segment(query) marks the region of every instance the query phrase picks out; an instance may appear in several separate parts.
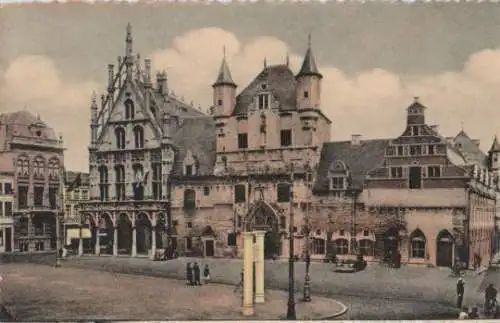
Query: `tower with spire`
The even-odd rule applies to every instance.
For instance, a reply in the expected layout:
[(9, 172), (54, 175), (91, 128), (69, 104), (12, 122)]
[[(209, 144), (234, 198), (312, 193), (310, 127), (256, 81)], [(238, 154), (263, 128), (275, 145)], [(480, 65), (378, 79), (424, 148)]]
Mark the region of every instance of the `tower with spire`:
[(492, 145), (488, 152), (488, 165), (491, 171), (497, 175), (498, 177), (500, 174), (500, 143), (498, 140), (497, 136), (495, 135)]
[(297, 94), (296, 92), (298, 109), (319, 109), (321, 104), (321, 81), (323, 77), (317, 68), (314, 56), (312, 51), (311, 36), (309, 33), (308, 40), (308, 48), (300, 70), (296, 76), (297, 84)]
[(235, 105), (236, 99), (236, 90), (237, 86), (233, 80), (230, 71), (227, 61), (226, 56), (226, 51), (224, 47), (223, 57), (218, 74), (216, 80), (212, 85), (213, 91), (213, 97), (214, 117), (219, 117), (230, 116), (232, 112)]

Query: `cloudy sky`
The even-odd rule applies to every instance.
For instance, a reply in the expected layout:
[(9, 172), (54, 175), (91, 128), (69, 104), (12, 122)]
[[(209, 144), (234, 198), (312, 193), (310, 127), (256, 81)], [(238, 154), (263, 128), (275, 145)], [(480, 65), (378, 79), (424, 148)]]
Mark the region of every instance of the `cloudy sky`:
[(495, 134), (500, 133), (500, 6), (493, 4), (319, 4), (190, 4), (119, 4), (92, 4), (11, 5), (0, 8), (0, 113), (27, 108), (36, 113), (63, 135), (67, 146), (66, 165), (68, 169), (87, 171), (87, 148), (89, 140), (89, 106), (92, 90), (103, 94), (107, 77), (107, 64), (116, 62), (117, 56), (124, 53), (125, 25), (130, 21), (133, 27), (134, 51), (140, 52), (142, 58), (151, 57), (154, 69), (167, 69), (170, 87), (178, 95), (206, 109), (211, 102), (211, 87), (221, 60), (223, 46), (227, 46), (228, 60), (235, 80), (240, 90), (262, 69), (264, 56), (271, 65), (285, 62), (286, 53), (290, 52), (292, 69), (297, 71), (307, 45), (307, 34), (311, 31), (316, 61), (324, 77), (322, 108), (333, 121), (332, 140), (348, 139), (352, 133), (362, 134), (364, 138), (397, 137), (403, 129), (405, 109), (417, 95), (427, 107), (428, 124), (439, 124), (441, 133), (446, 136), (455, 135), (462, 126), (471, 137), (480, 139), (483, 150), (488, 150)]

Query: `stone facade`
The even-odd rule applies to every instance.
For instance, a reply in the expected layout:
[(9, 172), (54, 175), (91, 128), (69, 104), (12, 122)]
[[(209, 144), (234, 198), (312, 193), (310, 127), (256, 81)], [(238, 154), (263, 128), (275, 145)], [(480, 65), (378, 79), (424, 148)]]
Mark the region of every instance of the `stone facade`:
[(13, 196), (14, 192), (14, 171), (13, 167), (6, 167), (1, 170), (0, 175), (0, 252), (10, 252), (13, 250), (14, 242), (14, 233), (13, 206), (14, 200)]
[(13, 170), (13, 205), (12, 212), (14, 216), (14, 240), (13, 251), (43, 251), (56, 249), (57, 215), (61, 216), (63, 209), (61, 193), (64, 162), (62, 137), (57, 137), (52, 129), (38, 117), (26, 111), (20, 111), (12, 113), (0, 115), (0, 156), (2, 168), (0, 172)]
[(90, 229), (86, 228), (81, 228), (81, 218), (79, 210), (80, 204), (89, 200), (89, 178), (88, 173), (68, 171), (65, 171), (64, 184), (64, 242), (65, 246), (71, 246), (72, 249), (76, 250), (78, 246), (80, 235), (88, 241), (91, 237)]
[(408, 107), (405, 130), (398, 138), (367, 140), (355, 134), (350, 141), (329, 142), (331, 122), (323, 113), (321, 102), (321, 74), (316, 65), (310, 44), (298, 74), (293, 73), (288, 63), (264, 67), (239, 94), (225, 56), (213, 85), (213, 104), (207, 115), (180, 101), (167, 89), (166, 73), (158, 73), (155, 87), (151, 80), (150, 62), (146, 59), (143, 71), (137, 57), (132, 54), (132, 40), (129, 26), (126, 42), (126, 56), (120, 60), (118, 73), (110, 64), (108, 93), (101, 99), (100, 110), (95, 97), (92, 103), (90, 159), (90, 201), (83, 206), (82, 214), (92, 228), (97, 253), (101, 252), (100, 230), (108, 232), (108, 252), (118, 254), (120, 250), (136, 255), (140, 247), (142, 253), (151, 254), (168, 243), (181, 255), (242, 257), (243, 231), (266, 230), (264, 248), (266, 257), (288, 257), (289, 228), (294, 232), (294, 254), (301, 258), (308, 249), (314, 258), (321, 259), (333, 252), (339, 258), (352, 258), (361, 251), (369, 261), (383, 260), (391, 252), (400, 251), (403, 262), (426, 265), (450, 266), (458, 259), (469, 263), (475, 252), (487, 262), (491, 255), (494, 212), (496, 207), (495, 195), (498, 191), (498, 175), (478, 147), (478, 142), (469, 138), (463, 131), (453, 138), (443, 138), (436, 127), (425, 124), (425, 106), (416, 100)]

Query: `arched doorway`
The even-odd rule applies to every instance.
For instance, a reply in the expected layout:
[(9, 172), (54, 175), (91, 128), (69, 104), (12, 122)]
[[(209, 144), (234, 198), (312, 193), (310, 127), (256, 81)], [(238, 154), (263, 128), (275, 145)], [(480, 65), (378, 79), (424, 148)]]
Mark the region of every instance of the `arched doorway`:
[(167, 245), (167, 234), (165, 226), (166, 224), (166, 219), (164, 214), (159, 212), (156, 222), (155, 235), (156, 233), (156, 246), (158, 249), (162, 249), (166, 247)]
[(132, 249), (132, 225), (129, 218), (126, 214), (123, 213), (119, 215), (117, 223), (118, 237), (118, 254), (130, 254)]
[(453, 238), (451, 234), (448, 230), (443, 230), (437, 235), (436, 244), (437, 242), (436, 255), (436, 265), (439, 267), (451, 267), (453, 263), (453, 248), (454, 244), (453, 242)]
[(400, 243), (401, 239), (399, 234), (399, 230), (395, 228), (391, 228), (384, 233), (383, 238), (383, 242), (384, 260), (388, 260), (392, 258), (390, 257), (395, 254), (399, 251)]
[(269, 204), (263, 201), (257, 201), (251, 208), (249, 214), (246, 229), (250, 231), (262, 230), (266, 232), (264, 239), (264, 257), (267, 259), (273, 258), (281, 254), (281, 238), (278, 227), (278, 219), (274, 210)]
[(152, 233), (151, 223), (148, 218), (146, 214), (140, 213), (136, 220), (136, 242), (137, 250), (136, 248), (138, 254), (148, 254), (149, 250), (150, 250), (152, 241), (151, 237)]

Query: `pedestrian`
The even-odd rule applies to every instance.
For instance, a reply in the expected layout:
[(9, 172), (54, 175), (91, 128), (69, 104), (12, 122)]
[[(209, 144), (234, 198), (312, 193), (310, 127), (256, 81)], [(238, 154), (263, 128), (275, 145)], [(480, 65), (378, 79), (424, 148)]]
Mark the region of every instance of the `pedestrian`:
[(190, 261), (189, 263), (188, 261), (186, 268), (186, 284), (188, 285), (192, 285), (193, 279), (193, 274)]
[(194, 263), (194, 268), (193, 266), (194, 274), (194, 285), (201, 286), (200, 271), (200, 266), (199, 268), (198, 263)]
[(480, 264), (479, 256), (477, 252), (475, 252), (473, 256), (473, 269), (476, 270), (479, 268)]
[(484, 308), (486, 313), (490, 313), (491, 311), (495, 309), (496, 304), (497, 290), (495, 289), (493, 284), (489, 284), (487, 288), (485, 290), (485, 303)]
[(203, 276), (204, 282), (204, 284), (207, 284), (210, 279), (210, 270), (208, 264), (206, 264), (204, 268)]
[(469, 318), (472, 319), (478, 319), (479, 317), (478, 309), (477, 307), (473, 307), (470, 313), (468, 313)]
[(457, 308), (462, 308), (463, 299), (465, 290), (464, 285), (465, 283), (463, 279), (461, 278), (459, 278), (457, 284), (456, 289), (457, 287)]
[(468, 310), (468, 308), (467, 307), (463, 307), (460, 313), (459, 314), (458, 319), (469, 319)]

